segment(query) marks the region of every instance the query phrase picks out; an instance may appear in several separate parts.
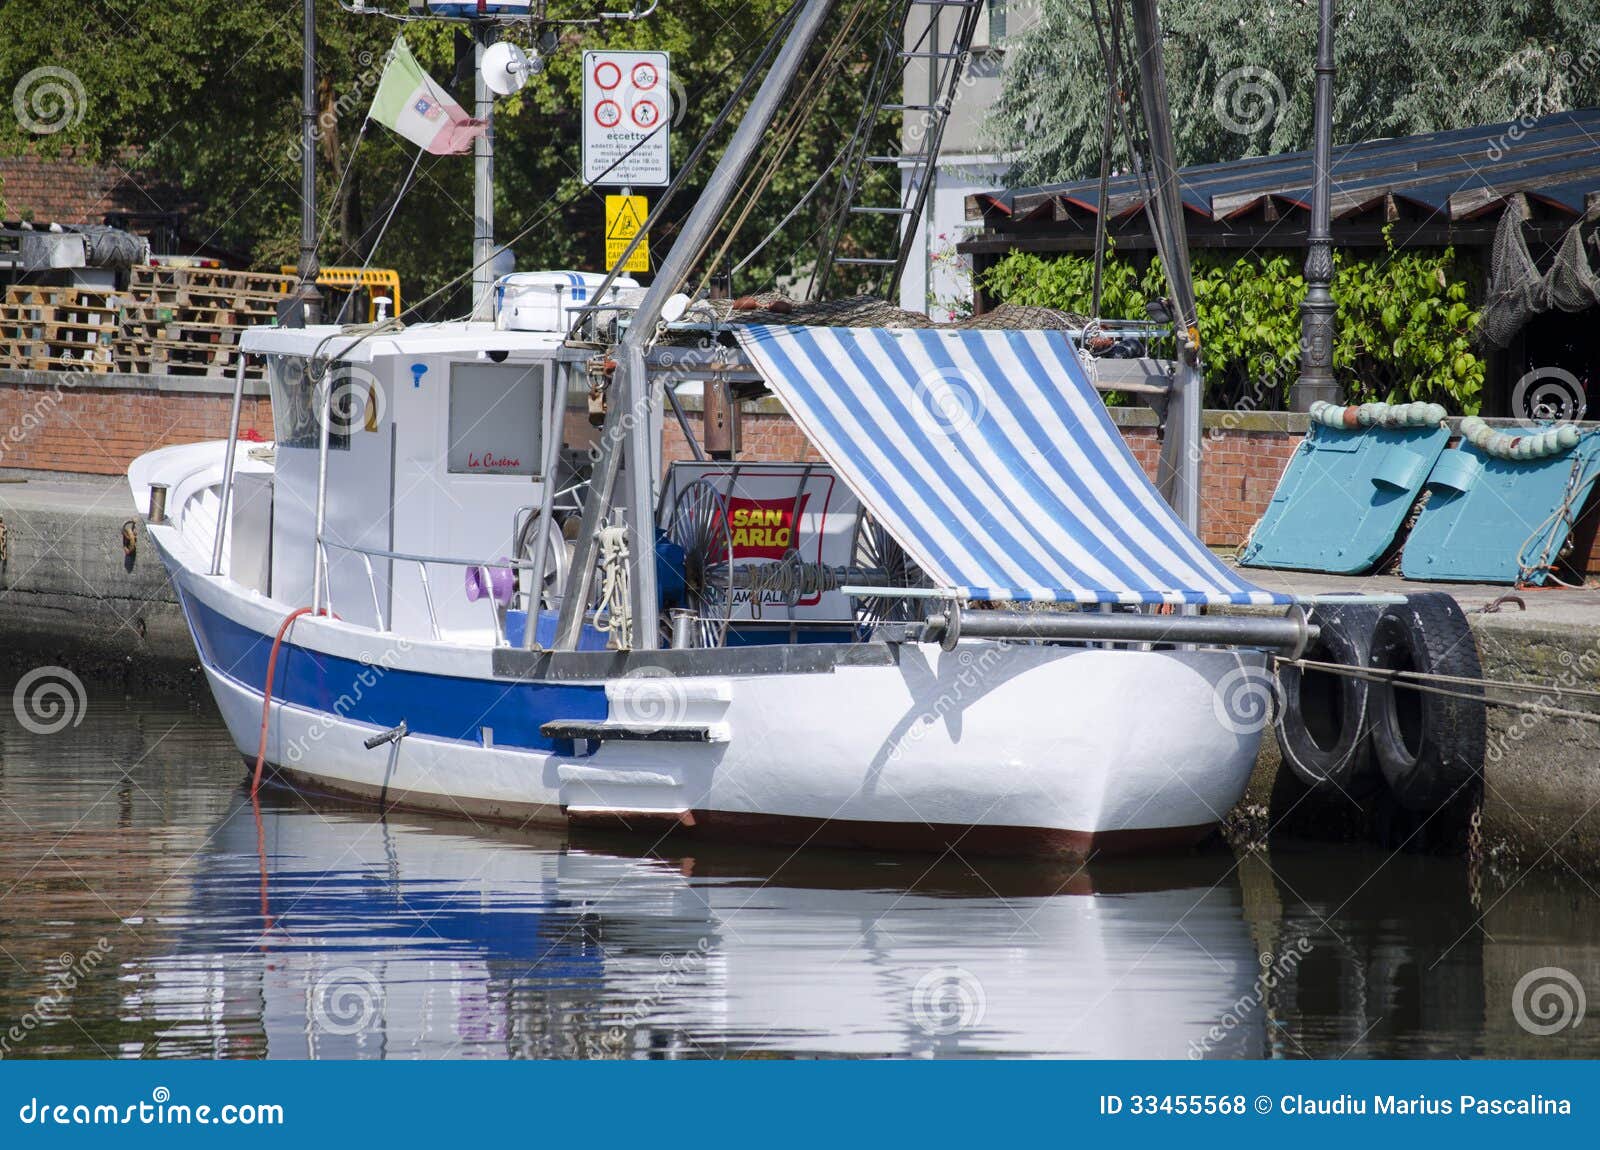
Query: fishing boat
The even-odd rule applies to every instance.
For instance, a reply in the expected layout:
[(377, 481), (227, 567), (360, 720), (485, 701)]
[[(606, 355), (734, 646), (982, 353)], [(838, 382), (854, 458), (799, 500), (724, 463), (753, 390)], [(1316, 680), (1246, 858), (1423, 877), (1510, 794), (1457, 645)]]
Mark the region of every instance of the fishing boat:
[[(131, 493), (168, 568), (221, 714), (256, 778), (405, 808), (518, 823), (568, 823), (788, 843), (1069, 856), (1189, 845), (1212, 831), (1242, 795), (1257, 755), (1274, 652), (1300, 653), (1318, 630), (1293, 603), (1242, 580), (1197, 538), (1200, 375), (1185, 264), (1170, 265), (1176, 364), (1164, 392), (1163, 497), (1120, 438), (1085, 368), (1083, 344), (1067, 331), (803, 324), (799, 313), (720, 310), (680, 292), (829, 13), (827, 0), (802, 0), (775, 43), (766, 74), (648, 289), (611, 274), (559, 270), (500, 277), (472, 321), (250, 328), (241, 350), (265, 361), (274, 421), (270, 443), (240, 438), (244, 356), (240, 357), (229, 440), (155, 450), (130, 466)], [(696, 386), (713, 399), (776, 396), (821, 460), (758, 464), (706, 451), (679, 400)], [(1182, 261), (1182, 221), (1168, 139), (1155, 216), (1164, 256)], [(662, 431), (674, 419), (694, 458), (666, 465)]]

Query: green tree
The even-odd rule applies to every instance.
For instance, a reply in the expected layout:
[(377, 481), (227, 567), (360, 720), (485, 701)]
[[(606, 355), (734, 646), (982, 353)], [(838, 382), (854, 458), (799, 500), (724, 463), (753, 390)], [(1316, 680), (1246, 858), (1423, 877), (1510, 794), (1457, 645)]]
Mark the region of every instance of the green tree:
[[(194, 201), (189, 233), (267, 268), (296, 259), (299, 227), (300, 4), (277, 0), (100, 0), (64, 17), (60, 6), (17, 2), (0, 5), (0, 94), (22, 93), (28, 77), (56, 69), (74, 109), (43, 134), (0, 107), (0, 153), (36, 152), (118, 163), (184, 189)], [(497, 102), (496, 233), (501, 243), (527, 232), (514, 245), (520, 267), (601, 266), (604, 189), (584, 190), (579, 175), (582, 51), (599, 47), (664, 49), (672, 53), (675, 102), (672, 153), (680, 165), (728, 98), (789, 0), (670, 0), (645, 22), (565, 27), (546, 71), (517, 96)], [(412, 145), (371, 124), (342, 188), (338, 184), (355, 148), (396, 23), (372, 16), (356, 17), (325, 0), (319, 4), (319, 207), (330, 216), (321, 261), (397, 267), (411, 301), (467, 271), (472, 227), (470, 158), (426, 156), (378, 251), (370, 246), (416, 154)], [(742, 230), (739, 255), (782, 218), (855, 125), (863, 78), (853, 63), (819, 94), (817, 109)], [(821, 205), (813, 202), (735, 286), (748, 291), (809, 264)], [(432, 22), (405, 26), (418, 61), (459, 97), (471, 95), (470, 69), (457, 69), (460, 45), (451, 26)], [(861, 0), (851, 60), (862, 61), (884, 33), (882, 5)], [(590, 17), (597, 6), (585, 0), (551, 0), (551, 16)], [(898, 193), (891, 172), (869, 190), (874, 202), (892, 203)], [(463, 287), (442, 302), (442, 315), (463, 313), (469, 292)], [(691, 185), (666, 223), (668, 231), (696, 199)], [(836, 31), (856, 4), (841, 4), (834, 18)], [(860, 228), (891, 228), (884, 219), (863, 218)], [(895, 124), (882, 127), (885, 149), (897, 136)], [(398, 0), (382, 0), (391, 12), (405, 8)], [(526, 28), (509, 34), (527, 43)]]
[[(1600, 52), (1593, 30), (1600, 25), (1600, 0), (1438, 0), (1425, 4), (1396, 0), (1344, 0), (1336, 6), (1335, 140), (1343, 143), (1532, 117), (1600, 102)], [(1161, 5), (1164, 53), (1179, 161), (1205, 163), (1310, 147), (1317, 0), (1167, 0)], [(1105, 76), (1088, 0), (1040, 0), (1013, 20), (1003, 90), (987, 125), (997, 149), (1020, 155), (1012, 181), (1020, 185), (1084, 178), (1099, 171)], [(1127, 154), (1118, 140), (1116, 168), (1126, 170)], [(1104, 20), (1114, 0), (1097, 0)]]

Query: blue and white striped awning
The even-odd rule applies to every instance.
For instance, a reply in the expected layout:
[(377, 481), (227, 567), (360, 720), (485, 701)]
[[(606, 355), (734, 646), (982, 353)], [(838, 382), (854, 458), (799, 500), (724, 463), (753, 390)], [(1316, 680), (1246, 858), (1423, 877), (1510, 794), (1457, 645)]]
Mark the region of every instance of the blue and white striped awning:
[(1185, 528), (1152, 485), (1109, 418), (1064, 333), (1050, 331), (867, 329), (750, 325), (739, 332), (745, 352), (821, 453), (935, 583), (971, 599), (1139, 603), (1273, 604), (1291, 601), (1240, 579)]

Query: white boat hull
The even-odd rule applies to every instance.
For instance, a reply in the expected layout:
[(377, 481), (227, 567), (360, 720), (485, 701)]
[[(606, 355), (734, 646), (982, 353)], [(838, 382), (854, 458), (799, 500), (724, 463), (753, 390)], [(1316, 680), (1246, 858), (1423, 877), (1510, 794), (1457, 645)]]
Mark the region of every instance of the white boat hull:
[[(999, 853), (1069, 853), (1153, 847), (1194, 841), (1218, 823), (1242, 795), (1256, 756), (1260, 733), (1227, 721), (1218, 694), (1262, 661), (1254, 652), (1112, 650), (971, 643), (948, 653), (933, 645), (903, 644), (882, 665), (840, 665), (826, 672), (680, 676), (643, 670), (622, 677), (560, 684), (540, 715), (507, 717), (525, 683), (495, 675), (489, 651), (397, 640), (303, 617), (285, 642), (268, 726), (266, 765), (289, 782), (409, 808), (508, 821), (667, 826), (732, 838)], [(267, 647), (276, 628), (260, 625), (266, 602), (174, 565), (173, 572), (200, 646), (207, 679), (241, 754), (253, 762), (260, 744), (263, 692), (244, 667), (217, 659), (219, 617)], [(603, 721), (709, 730), (710, 742), (610, 740), (564, 750), (505, 745), (505, 733), (570, 717), (561, 710), (570, 696), (604, 708)], [(506, 698), (479, 716), (477, 737), (444, 737), (407, 703), (459, 692), (463, 681)], [(370, 750), (364, 741), (402, 719), (413, 734)], [(294, 659), (328, 669), (320, 684), (283, 667)]]
[[(1266, 683), (1264, 654), (1250, 650), (1151, 650), (964, 642), (951, 652), (930, 644), (831, 644), (662, 652), (532, 653), (471, 641), (410, 639), (326, 617), (302, 616), (287, 631), (276, 668), (263, 763), (271, 776), (301, 787), (361, 797), (398, 807), (518, 823), (573, 822), (763, 841), (990, 853), (1081, 855), (1188, 844), (1210, 832), (1242, 796), (1256, 757), (1262, 721), (1234, 720), (1235, 703)], [(212, 691), (241, 754), (252, 764), (261, 745), (262, 705), (271, 641), (292, 607), (207, 570), (210, 539), (171, 523), (149, 527), (180, 596)], [(403, 723), (407, 735), (369, 750), (366, 740)], [(195, 500), (204, 495), (206, 476), (194, 476)]]

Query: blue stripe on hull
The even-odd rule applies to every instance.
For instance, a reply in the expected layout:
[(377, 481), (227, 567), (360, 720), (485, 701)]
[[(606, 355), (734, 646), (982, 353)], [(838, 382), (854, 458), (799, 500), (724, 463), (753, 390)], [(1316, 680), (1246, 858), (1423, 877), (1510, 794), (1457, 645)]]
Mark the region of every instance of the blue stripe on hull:
[[(547, 684), (433, 675), (331, 656), (297, 647), (286, 640), (280, 649), (273, 687), (273, 699), (387, 729), (404, 721), (413, 734), (481, 744), (483, 727), (492, 728), (494, 746), (572, 754), (572, 742), (545, 738), (539, 727), (552, 719), (602, 721), (608, 717), (608, 703), (603, 685)], [(194, 597), (179, 591), (199, 653), (206, 666), (261, 693), (264, 687), (272, 639), (223, 615)]]

